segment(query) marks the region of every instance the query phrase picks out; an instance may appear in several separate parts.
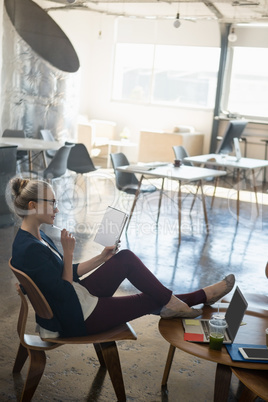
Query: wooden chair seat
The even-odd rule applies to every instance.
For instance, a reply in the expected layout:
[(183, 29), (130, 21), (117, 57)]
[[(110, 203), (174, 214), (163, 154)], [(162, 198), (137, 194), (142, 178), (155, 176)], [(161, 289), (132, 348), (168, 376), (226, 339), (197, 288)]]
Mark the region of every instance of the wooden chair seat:
[(125, 401), (126, 397), (120, 362), (116, 341), (125, 340), (137, 340), (136, 334), (128, 322), (108, 331), (97, 334), (82, 337), (64, 338), (42, 339), (37, 335), (28, 334), (25, 332), (28, 315), (28, 300), (30, 301), (37, 315), (43, 318), (49, 319), (53, 317), (53, 313), (47, 301), (42, 293), (28, 275), (12, 266), (10, 259), (9, 266), (21, 284), (16, 284), (17, 291), (21, 299), (21, 305), (17, 327), (20, 343), (13, 369), (13, 373), (19, 373), (29, 356), (29, 366), (27, 375), (21, 397), (21, 401), (26, 402), (31, 400), (42, 376), (46, 365), (46, 356), (45, 351), (54, 349), (65, 344), (93, 344), (101, 366), (108, 370), (118, 401)]

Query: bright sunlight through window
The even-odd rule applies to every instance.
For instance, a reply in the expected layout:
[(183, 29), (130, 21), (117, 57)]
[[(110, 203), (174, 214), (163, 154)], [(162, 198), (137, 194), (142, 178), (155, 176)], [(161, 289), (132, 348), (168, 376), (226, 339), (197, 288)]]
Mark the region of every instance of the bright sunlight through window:
[(231, 113), (237, 113), (244, 116), (268, 118), (268, 48), (257, 48), (235, 47), (233, 49), (232, 66), (231, 70), (228, 96), (226, 96), (224, 107)]
[(113, 99), (116, 100), (140, 103), (160, 104), (170, 106), (182, 106), (208, 108), (214, 107), (220, 51), (218, 48), (214, 48), (152, 45), (144, 44), (117, 44), (116, 49), (114, 70), (113, 93)]

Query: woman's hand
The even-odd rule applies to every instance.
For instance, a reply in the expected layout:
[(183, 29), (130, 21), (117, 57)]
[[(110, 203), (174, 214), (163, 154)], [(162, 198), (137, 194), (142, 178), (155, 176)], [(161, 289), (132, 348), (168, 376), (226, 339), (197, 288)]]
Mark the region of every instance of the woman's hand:
[(75, 246), (75, 239), (72, 234), (65, 229), (64, 228), (61, 232), (61, 242), (63, 249), (64, 255), (73, 255), (74, 250)]
[(112, 256), (116, 254), (119, 249), (120, 245), (120, 241), (113, 246), (108, 246), (104, 248), (101, 254), (101, 257), (103, 261), (104, 262), (108, 261)]
[(99, 266), (110, 259), (110, 258), (116, 254), (119, 249), (120, 245), (120, 240), (118, 243), (113, 246), (105, 247), (101, 253), (87, 261), (79, 263), (78, 265), (77, 272), (79, 276), (86, 274)]

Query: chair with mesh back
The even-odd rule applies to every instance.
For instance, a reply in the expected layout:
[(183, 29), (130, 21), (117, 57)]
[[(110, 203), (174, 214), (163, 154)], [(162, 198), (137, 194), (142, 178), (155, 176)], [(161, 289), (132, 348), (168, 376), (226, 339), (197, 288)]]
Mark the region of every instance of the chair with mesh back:
[[(26, 134), (25, 134), (24, 130), (17, 130), (9, 129), (5, 129), (2, 135), (2, 137), (21, 138), (26, 138)], [(20, 171), (20, 167), (23, 162), (27, 160), (28, 160), (28, 152), (19, 150), (18, 152), (17, 150), (17, 166), (19, 171)]]
[[(117, 167), (128, 165), (130, 164), (127, 158), (123, 153), (119, 152), (119, 153), (110, 154), (112, 164), (114, 171), (115, 177), (115, 181), (117, 189), (123, 192), (128, 194), (137, 195), (137, 191), (139, 188), (139, 181), (134, 173), (122, 172), (117, 170)], [(140, 187), (140, 191), (137, 197), (134, 201), (134, 206), (136, 202), (139, 195), (142, 194), (144, 195), (153, 193), (159, 189), (153, 185), (146, 185), (142, 184)], [(158, 222), (160, 211), (162, 194), (161, 190), (159, 199), (158, 210), (157, 222)], [(130, 215), (126, 229), (128, 228), (131, 217)], [(134, 209), (132, 206), (132, 211)]]
[[(72, 145), (68, 159), (67, 164), (67, 169), (74, 172), (78, 175), (82, 175), (82, 176), (95, 171), (99, 168), (95, 166), (90, 156), (86, 147), (83, 143), (79, 143), (73, 144), (75, 143), (66, 142), (65, 145)], [(85, 177), (86, 189), (85, 193), (86, 199), (86, 203), (88, 198), (88, 182), (87, 177)], [(75, 180), (76, 185), (77, 180)], [(98, 197), (100, 198), (100, 193)]]
[(125, 391), (119, 356), (116, 342), (124, 340), (137, 340), (136, 335), (130, 324), (126, 323), (107, 331), (97, 334), (85, 336), (69, 338), (60, 338), (43, 339), (38, 335), (31, 334), (27, 325), (28, 317), (28, 303), (30, 302), (36, 315), (47, 320), (53, 318), (53, 312), (44, 295), (28, 275), (12, 266), (12, 263), (10, 259), (9, 266), (19, 282), (16, 284), (17, 290), (21, 300), (21, 306), (17, 326), (17, 330), (20, 342), (13, 368), (13, 373), (20, 373), (28, 357), (29, 366), (21, 397), (21, 402), (27, 402), (31, 400), (36, 390), (44, 372), (46, 363), (46, 350), (51, 352), (62, 345), (83, 345), (93, 344), (101, 366), (108, 370), (118, 401), (126, 401)]

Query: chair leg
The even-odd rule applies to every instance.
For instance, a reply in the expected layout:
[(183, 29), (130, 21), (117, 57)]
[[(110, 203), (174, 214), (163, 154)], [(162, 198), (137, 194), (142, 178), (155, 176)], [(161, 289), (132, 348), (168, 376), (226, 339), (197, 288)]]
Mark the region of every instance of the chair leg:
[(46, 356), (44, 351), (32, 350), (28, 350), (29, 354), (29, 359), (30, 359), (28, 371), (27, 376), (21, 398), (21, 402), (29, 402), (32, 398), (39, 383), (44, 371), (46, 363)]
[(103, 357), (102, 350), (100, 344), (93, 344), (94, 347), (100, 364), (102, 366), (100, 367), (105, 367), (106, 369), (106, 365)]
[(20, 343), (17, 354), (13, 368), (13, 373), (19, 373), (23, 367), (25, 363), (28, 356), (28, 352), (26, 348), (21, 344)]
[(116, 395), (119, 402), (122, 402), (126, 401), (126, 397), (121, 367), (119, 356), (117, 348), (116, 342), (108, 342), (106, 343), (101, 343), (100, 345), (105, 363), (109, 373), (114, 389)]

